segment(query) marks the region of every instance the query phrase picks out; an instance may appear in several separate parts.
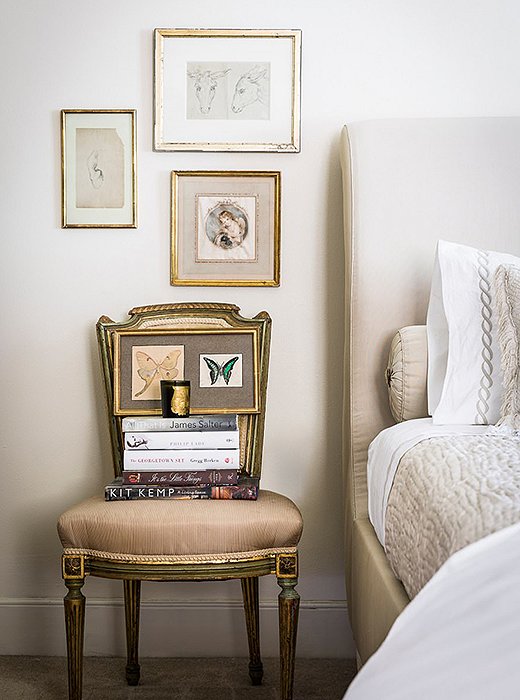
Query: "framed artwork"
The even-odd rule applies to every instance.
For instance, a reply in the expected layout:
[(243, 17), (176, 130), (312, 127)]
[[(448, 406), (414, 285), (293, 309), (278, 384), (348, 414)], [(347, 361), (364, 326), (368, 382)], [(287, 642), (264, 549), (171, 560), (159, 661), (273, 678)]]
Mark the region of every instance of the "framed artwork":
[(136, 110), (61, 110), (62, 175), (62, 228), (135, 228), (137, 224), (136, 187)]
[(259, 369), (257, 365), (258, 329), (195, 329), (177, 331), (152, 329), (114, 331), (112, 337), (114, 356), (114, 414), (119, 415), (161, 414), (160, 379), (188, 379), (191, 384), (190, 409), (191, 413), (256, 413), (259, 409), (259, 389), (258, 385)]
[(272, 171), (172, 171), (171, 192), (172, 209), (171, 284), (193, 286), (279, 286), (280, 251), (280, 173)]
[(301, 30), (191, 29), (154, 29), (154, 148), (158, 151), (243, 151), (300, 152), (300, 100)]

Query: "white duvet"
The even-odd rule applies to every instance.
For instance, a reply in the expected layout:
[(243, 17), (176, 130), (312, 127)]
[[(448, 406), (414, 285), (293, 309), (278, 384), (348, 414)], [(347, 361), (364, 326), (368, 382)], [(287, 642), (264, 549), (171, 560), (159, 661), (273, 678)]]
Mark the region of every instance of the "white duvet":
[(452, 556), (424, 587), (398, 617), (382, 645), (363, 667), (347, 691), (344, 700), (512, 700), (520, 697), (520, 522), (475, 542)]

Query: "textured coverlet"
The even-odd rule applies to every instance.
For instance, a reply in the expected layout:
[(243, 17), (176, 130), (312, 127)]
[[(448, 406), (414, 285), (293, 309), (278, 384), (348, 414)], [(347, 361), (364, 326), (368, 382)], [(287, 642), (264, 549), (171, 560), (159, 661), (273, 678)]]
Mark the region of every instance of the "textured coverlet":
[(394, 573), (400, 578), (409, 596), (413, 597), (453, 553), (489, 534), (520, 521), (520, 439), (515, 437), (486, 434), (482, 435), (440, 437), (423, 441), (407, 452), (401, 459), (388, 500), (385, 528), (385, 548)]

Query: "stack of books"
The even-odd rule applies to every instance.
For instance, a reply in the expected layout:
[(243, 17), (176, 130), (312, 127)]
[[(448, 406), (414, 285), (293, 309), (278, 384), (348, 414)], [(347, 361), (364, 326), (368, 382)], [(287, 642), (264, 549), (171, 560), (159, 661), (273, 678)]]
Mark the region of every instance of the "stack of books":
[(123, 474), (105, 487), (105, 500), (172, 499), (231, 499), (256, 500), (258, 493), (258, 479), (241, 475), (238, 421), (237, 415), (202, 415), (183, 418), (135, 417), (124, 418), (122, 424), (124, 443)]

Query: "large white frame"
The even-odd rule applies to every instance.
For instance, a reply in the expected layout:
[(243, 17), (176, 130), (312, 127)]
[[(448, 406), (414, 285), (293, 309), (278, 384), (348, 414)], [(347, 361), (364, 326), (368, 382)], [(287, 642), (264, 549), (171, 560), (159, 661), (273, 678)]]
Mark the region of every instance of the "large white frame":
[[(154, 150), (159, 151), (243, 151), (300, 152), (300, 94), (301, 30), (257, 30), (235, 29), (224, 30), (188, 29), (154, 29)], [(246, 110), (242, 113), (230, 111), (222, 118), (214, 118), (210, 112), (195, 117), (189, 106), (189, 90), (193, 87), (189, 75), (190, 67), (199, 65), (202, 73), (222, 74), (213, 86), (218, 92), (226, 81), (232, 81), (228, 89), (232, 90), (238, 74), (232, 77), (235, 66), (268, 66), (269, 105), (263, 115), (253, 113), (250, 119)]]

